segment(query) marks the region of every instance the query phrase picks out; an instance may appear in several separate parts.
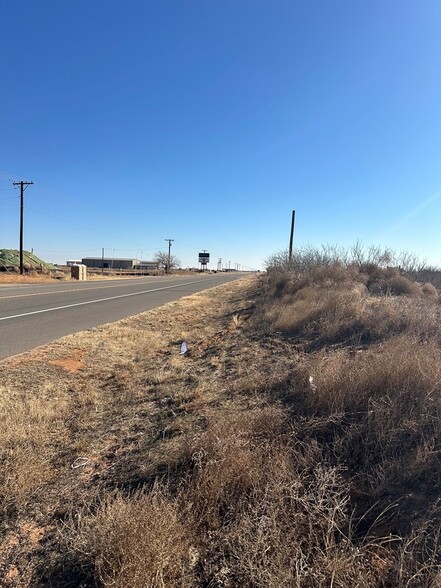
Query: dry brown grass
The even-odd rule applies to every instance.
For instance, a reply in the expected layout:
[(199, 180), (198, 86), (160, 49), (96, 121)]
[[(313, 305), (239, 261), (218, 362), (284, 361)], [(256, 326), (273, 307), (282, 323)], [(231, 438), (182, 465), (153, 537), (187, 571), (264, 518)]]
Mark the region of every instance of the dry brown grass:
[[(224, 286), (117, 323), (72, 336), (28, 356), (25, 366), (19, 359), (1, 364), (2, 385), (3, 458), (9, 482), (2, 485), (4, 523), (0, 569), (9, 586), (183, 587), (315, 588), (356, 586), (360, 588), (434, 588), (441, 584), (439, 555), (441, 472), (441, 350), (437, 291), (415, 283), (411, 286), (395, 271), (343, 266), (336, 263), (295, 274), (287, 272)], [(24, 541), (29, 522), (42, 531), (35, 542)], [(28, 459), (34, 474), (27, 480), (23, 463)], [(179, 355), (182, 339), (187, 341), (188, 354)]]
[(181, 520), (177, 501), (157, 488), (148, 492), (138, 491), (131, 495), (125, 495), (119, 491), (107, 495), (94, 511), (83, 510), (72, 524), (73, 538), (72, 546), (84, 562), (94, 561), (94, 579), (100, 586), (120, 588), (161, 588), (178, 585), (184, 587), (194, 585), (193, 569), (195, 562), (195, 551), (188, 536), (186, 527)]
[(51, 385), (42, 385), (38, 395), (18, 395), (5, 388), (0, 390), (0, 420), (2, 425), (0, 429), (0, 458), (2, 466), (0, 480), (0, 505), (3, 510), (23, 508), (56, 474), (51, 462), (56, 452), (53, 442), (58, 443), (64, 434), (63, 420), (66, 416), (68, 407), (64, 400), (54, 403), (51, 397), (55, 391)]
[(441, 491), (441, 476), (437, 448), (441, 439), (441, 353), (435, 341), (423, 342), (409, 335), (403, 335), (388, 340), (377, 347), (351, 355), (343, 351), (311, 357), (304, 365), (303, 379), (309, 383), (309, 393), (306, 389), (298, 408), (310, 417), (308, 425), (326, 444), (331, 453), (338, 454), (339, 462), (345, 463), (363, 486), (367, 486), (378, 496), (394, 487), (411, 489), (423, 484), (430, 485), (435, 492)]
[(0, 285), (5, 284), (17, 284), (40, 283), (52, 283), (55, 279), (47, 275), (44, 275), (32, 272), (22, 275), (16, 273), (4, 272), (0, 272)]
[(412, 333), (425, 338), (434, 336), (439, 332), (440, 318), (437, 290), (430, 284), (421, 285), (402, 275), (395, 269), (369, 267), (369, 273), (364, 273), (354, 267), (347, 268), (335, 262), (330, 266), (314, 268), (305, 275), (296, 275), (279, 269), (273, 280), (269, 279), (267, 299), (268, 303), (261, 306), (263, 322), (270, 332), (279, 331), (314, 348), (332, 344), (353, 345), (377, 341), (404, 332)]
[(355, 548), (345, 535), (349, 496), (347, 487), (338, 469), (321, 464), (318, 448), (295, 447), (287, 429), (286, 415), (281, 407), (263, 406), (244, 414), (232, 409), (214, 411), (206, 416), (208, 424), (194, 441), (181, 440), (181, 461), (187, 464), (174, 495), (156, 485), (148, 494), (113, 495), (94, 512), (82, 513), (72, 529), (72, 545), (89, 561), (94, 561), (95, 576), (106, 586), (179, 586), (218, 585), (285, 586), (300, 585), (308, 579), (309, 586), (322, 586), (333, 582), (335, 586), (343, 586), (352, 577), (367, 587), (376, 574), (364, 561), (367, 551)]

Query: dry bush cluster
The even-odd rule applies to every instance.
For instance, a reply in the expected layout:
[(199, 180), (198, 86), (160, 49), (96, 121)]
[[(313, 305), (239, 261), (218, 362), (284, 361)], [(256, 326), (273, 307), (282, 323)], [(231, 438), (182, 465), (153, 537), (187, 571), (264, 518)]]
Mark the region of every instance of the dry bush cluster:
[(346, 586), (349, 579), (364, 581), (365, 587), (379, 575), (374, 566), (366, 565), (365, 559), (372, 556), (370, 545), (355, 549), (348, 537), (348, 488), (337, 468), (325, 465), (317, 448), (295, 447), (282, 408), (261, 406), (245, 414), (229, 409), (211, 415), (207, 428), (191, 444), (183, 443), (181, 458), (187, 460), (187, 467), (178, 487), (172, 496), (165, 481), (149, 490), (125, 495), (119, 492), (107, 498), (96, 511), (83, 512), (72, 526), (72, 544), (87, 562), (93, 557), (95, 578), (105, 586), (130, 586), (134, 588), (149, 586), (323, 586), (332, 581), (334, 586)]
[(343, 350), (315, 355), (307, 360), (300, 371), (304, 384), (296, 388), (303, 391), (296, 396), (296, 403), (292, 408), (293, 412), (308, 416), (308, 422), (295, 425), (299, 434), (315, 438), (323, 442), (327, 454), (346, 466), (357, 483), (357, 489), (378, 498), (384, 493), (400, 492), (406, 487), (409, 493), (429, 488), (431, 496), (438, 496), (441, 491), (441, 471), (439, 457), (441, 436), (441, 353), (436, 340), (421, 342), (415, 336), (399, 335), (367, 350), (361, 350), (351, 355)]
[(366, 532), (359, 529), (371, 512), (355, 514), (351, 498), (351, 482), (344, 467), (332, 465), (330, 453), (311, 432), (318, 417), (310, 422), (309, 439), (305, 436), (306, 426), (298, 431), (293, 430), (293, 421), (282, 405), (262, 406), (243, 413), (231, 408), (211, 413), (207, 419), (207, 427), (192, 439), (182, 439), (180, 459), (186, 464), (177, 487), (166, 477), (152, 487), (130, 493), (115, 492), (96, 507), (83, 510), (71, 524), (69, 548), (79, 553), (85, 566), (93, 562), (94, 578), (98, 585), (140, 588), (146, 586), (181, 586), (326, 587), (432, 587), (439, 586), (438, 533), (436, 512), (431, 520), (427, 513), (413, 530), (404, 535), (377, 534), (388, 513), (377, 511)]
[(396, 268), (383, 267), (367, 262), (346, 265), (343, 261), (334, 260), (322, 265), (309, 260), (303, 270), (303, 264), (296, 270), (277, 266), (268, 270), (266, 301), (261, 305), (262, 313), (261, 318), (269, 331), (280, 331), (301, 342), (309, 342), (312, 348), (335, 344), (341, 345), (348, 344), (353, 345), (369, 343), (402, 333), (410, 333), (425, 338), (439, 335), (439, 291), (430, 283), (419, 284)]
[[(39, 546), (44, 560), (29, 585), (118, 587), (305, 588), (441, 588), (440, 532), (441, 528), (441, 361), (438, 292), (431, 284), (420, 284), (390, 265), (391, 253), (355, 251), (350, 259), (311, 250), (294, 264), (275, 264), (259, 279), (222, 288), (140, 316), (69, 338), (68, 345), (86, 350), (84, 371), (56, 388), (39, 387), (32, 396), (14, 395), (13, 379), (5, 389), (1, 415), (11, 430), (3, 435), (4, 446), (17, 452), (3, 455), (5, 465), (16, 461), (22, 448), (28, 456), (42, 455), (49, 469), (37, 464), (34, 483), (3, 499), (5, 519), (12, 526), (14, 516), (30, 517), (29, 500), (34, 499), (55, 539)], [(82, 470), (69, 469), (72, 457), (90, 456), (90, 464)], [(46, 495), (59, 493), (57, 509), (44, 501)], [(180, 343), (185, 338), (190, 352), (180, 357)], [(56, 565), (47, 566), (48, 556), (55, 557)], [(11, 581), (8, 586), (26, 585)]]
[(98, 509), (93, 511), (86, 508), (78, 514), (72, 538), (72, 547), (87, 562), (92, 558), (94, 562), (93, 580), (97, 585), (112, 586), (119, 588), (143, 588), (147, 586), (192, 586), (191, 544), (186, 527), (180, 516), (178, 503), (163, 490), (155, 488), (148, 493), (139, 490), (128, 497), (118, 491), (109, 494), (101, 502)]

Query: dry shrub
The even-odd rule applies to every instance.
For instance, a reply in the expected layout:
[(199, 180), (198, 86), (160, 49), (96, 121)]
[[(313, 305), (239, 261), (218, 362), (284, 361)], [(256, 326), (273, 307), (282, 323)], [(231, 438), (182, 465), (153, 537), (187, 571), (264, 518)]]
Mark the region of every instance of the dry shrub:
[(287, 587), (296, 585), (323, 586), (333, 582), (334, 586), (348, 586), (352, 579), (364, 582), (357, 585), (370, 586), (376, 571), (366, 563), (363, 551), (353, 545), (346, 535), (349, 525), (348, 499), (349, 490), (338, 468), (323, 464), (323, 454), (315, 443), (296, 445), (290, 433), (285, 411), (279, 406), (267, 406), (240, 413), (230, 409), (214, 414), (205, 432), (196, 439), (193, 448), (193, 468), (180, 495), (183, 511), (187, 511), (195, 529), (194, 535), (200, 537), (203, 556), (200, 563), (201, 585), (220, 586)]
[(436, 337), (440, 330), (440, 317), (439, 306), (431, 299), (387, 296), (385, 297), (372, 297), (367, 300), (361, 322), (363, 330), (361, 342), (378, 341), (398, 334), (407, 333), (425, 339)]
[(421, 296), (421, 289), (420, 285), (402, 275), (397, 275), (390, 278), (386, 283), (385, 290), (388, 294), (392, 295), (401, 296)]
[[(146, 490), (130, 495), (117, 492), (108, 497), (96, 508), (83, 512), (71, 527), (70, 544), (81, 556), (84, 566), (93, 566), (96, 583), (105, 587), (121, 587), (249, 586), (255, 588), (305, 586), (313, 588), (357, 586), (361, 588), (393, 586), (410, 588), (433, 587), (438, 568), (433, 545), (434, 532), (429, 530), (432, 543), (427, 539), (424, 554), (422, 542), (417, 543), (417, 536), (402, 542), (397, 538), (361, 541), (352, 535), (353, 522), (349, 500), (350, 487), (340, 466), (328, 464), (324, 452), (314, 439), (304, 440), (292, 435), (284, 410), (277, 406), (263, 406), (240, 412), (232, 408), (210, 412), (206, 429), (183, 446), (182, 452), (191, 452), (191, 460), (174, 497), (162, 487), (154, 486), (149, 494)], [(394, 541), (400, 545), (388, 547)]]
[(348, 285), (352, 286), (354, 282), (357, 283), (366, 283), (366, 278), (358, 272), (357, 268), (353, 267), (345, 267), (342, 263), (336, 262), (326, 265), (317, 265), (310, 268), (306, 271), (296, 272), (279, 268), (275, 271), (268, 272), (269, 297), (277, 299), (286, 296), (291, 296), (300, 290), (310, 287), (314, 288), (318, 285), (323, 285), (327, 287), (339, 287)]
[(373, 265), (346, 268), (339, 264), (332, 264), (321, 268), (315, 268), (305, 275), (298, 276), (285, 271), (283, 292), (277, 295), (270, 282), (254, 324), (260, 321), (270, 332), (275, 330), (316, 348), (331, 344), (354, 344), (367, 343), (405, 332), (417, 334), (423, 337), (434, 337), (440, 330), (439, 309), (437, 303), (438, 295), (436, 290), (430, 283), (423, 286), (402, 275), (394, 268), (382, 268)]
[(228, 557), (223, 569), (233, 580), (229, 586), (278, 587), (307, 586), (312, 588), (326, 586), (342, 587), (353, 586), (373, 586), (380, 573), (367, 562), (365, 549), (355, 546), (346, 534), (348, 523), (348, 489), (337, 469), (308, 460), (308, 468), (302, 470), (291, 463), (290, 467), (276, 459), (271, 469), (272, 479), (258, 489), (252, 499), (247, 503), (234, 523), (226, 530), (225, 545)]
[(339, 467), (327, 464), (322, 451), (314, 440), (301, 443), (290, 434), (285, 411), (274, 406), (251, 410), (248, 415), (225, 411), (220, 418), (215, 414), (206, 431), (195, 442), (194, 468), (180, 495), (183, 511), (188, 511), (188, 520), (193, 520), (194, 533), (200, 540), (201, 561), (199, 567), (200, 585), (218, 586), (287, 587), (296, 586), (321, 587), (330, 585), (342, 588), (351, 585), (368, 587), (381, 584), (383, 570), (370, 563), (370, 545), (353, 541), (351, 534), (351, 513), (349, 505), (349, 485), (344, 479)]
[(225, 518), (232, 518), (269, 475), (268, 466), (274, 456), (275, 448), (274, 442), (285, 426), (285, 418), (280, 407), (255, 408), (246, 411), (230, 410), (222, 410), (212, 417), (206, 429), (191, 445), (193, 469), (187, 490), (191, 495), (192, 507), (201, 525), (215, 528), (223, 524)]
[(408, 270), (408, 274), (414, 279), (419, 282), (424, 284), (429, 283), (434, 286), (437, 290), (441, 289), (441, 270), (433, 267), (421, 267), (416, 269), (415, 268)]
[(401, 542), (400, 548), (391, 555), (395, 561), (394, 574), (389, 574), (394, 578), (396, 586), (408, 588), (441, 588), (441, 530), (439, 504), (427, 512), (421, 524), (414, 529), (412, 533)]
[(321, 343), (331, 343), (353, 337), (360, 330), (359, 325), (362, 319), (365, 306), (365, 287), (361, 284), (339, 289), (334, 287), (319, 288), (305, 287), (298, 291), (290, 303), (285, 304), (281, 303), (270, 307), (265, 314), (265, 319), (273, 329), (311, 341), (315, 340), (316, 344)]
[(436, 287), (432, 284), (428, 282), (427, 282), (422, 285), (421, 289), (422, 293), (425, 297), (430, 299), (436, 301), (439, 299), (439, 293)]
[[(441, 373), (441, 353), (435, 341), (422, 342), (408, 335), (404, 335), (391, 338), (385, 342), (370, 349), (351, 354), (344, 351), (335, 352), (331, 355), (311, 356), (311, 365), (318, 364), (318, 370), (313, 377), (317, 389), (311, 397), (312, 406), (321, 407), (333, 411), (346, 410), (354, 403), (357, 408), (368, 399), (385, 396), (403, 390), (423, 402), (437, 397), (440, 393), (439, 385)], [(367, 410), (367, 404), (363, 407)]]
[(421, 296), (421, 286), (411, 278), (400, 274), (399, 269), (390, 267), (384, 268), (373, 265), (359, 267), (360, 272), (366, 275), (367, 279), (367, 287), (372, 294), (378, 295), (413, 296)]
[(304, 411), (310, 415), (321, 418), (319, 428), (321, 437), (332, 445), (333, 451), (338, 451), (343, 463), (349, 464), (353, 473), (366, 485), (387, 487), (393, 484), (408, 484), (423, 480), (437, 488), (441, 486), (441, 470), (437, 449), (441, 440), (441, 352), (434, 341), (422, 342), (408, 334), (392, 338), (377, 348), (357, 353), (352, 357), (342, 351), (321, 359), (316, 357), (311, 359), (304, 375), (304, 380), (310, 379), (310, 389), (304, 398)]
[(131, 495), (126, 495), (119, 490), (104, 499), (95, 512), (90, 509), (82, 512), (71, 526), (67, 541), (83, 561), (83, 565), (93, 565), (95, 581), (106, 588), (162, 588), (170, 586), (195, 586), (192, 580), (195, 554), (186, 526), (181, 520), (176, 500), (172, 498), (163, 490), (156, 487), (149, 493), (139, 491)]

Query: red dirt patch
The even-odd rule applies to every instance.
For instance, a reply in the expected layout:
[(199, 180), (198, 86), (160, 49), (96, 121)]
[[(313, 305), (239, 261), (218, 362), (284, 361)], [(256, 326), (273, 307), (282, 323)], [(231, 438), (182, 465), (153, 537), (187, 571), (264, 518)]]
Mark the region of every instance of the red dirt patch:
[(74, 373), (81, 369), (84, 365), (83, 357), (87, 353), (83, 350), (79, 349), (75, 349), (72, 355), (68, 357), (61, 358), (48, 361), (49, 364), (61, 367), (69, 372)]

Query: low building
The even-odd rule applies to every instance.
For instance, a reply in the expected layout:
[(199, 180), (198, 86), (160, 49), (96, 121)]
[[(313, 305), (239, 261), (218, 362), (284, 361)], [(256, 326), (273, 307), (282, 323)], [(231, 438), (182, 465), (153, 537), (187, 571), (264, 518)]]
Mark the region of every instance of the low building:
[(138, 264), (134, 266), (134, 269), (141, 270), (154, 270), (158, 269), (158, 262), (154, 261), (150, 261), (142, 260)]
[(102, 258), (84, 257), (79, 263), (85, 264), (87, 268), (96, 268), (100, 269), (102, 268), (112, 270), (112, 269), (139, 270), (154, 270), (158, 269), (158, 263), (155, 261), (140, 260), (135, 258)]
[(134, 267), (140, 263), (140, 260), (131, 258), (101, 258), (86, 257), (82, 259), (82, 264), (89, 268), (119, 269), (134, 269)]

